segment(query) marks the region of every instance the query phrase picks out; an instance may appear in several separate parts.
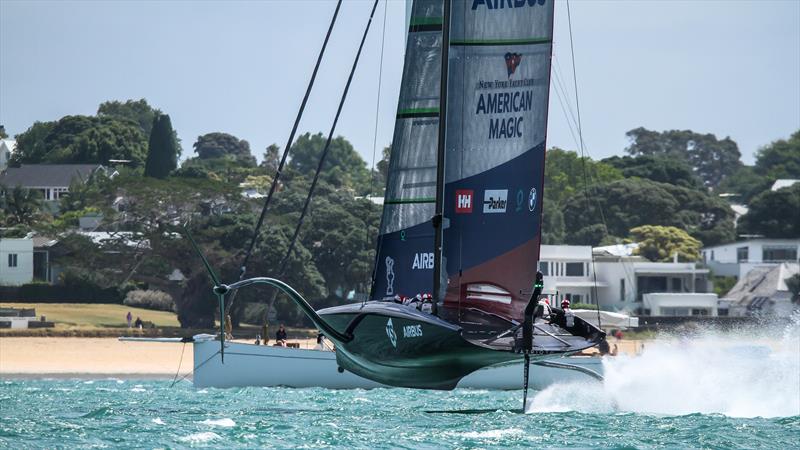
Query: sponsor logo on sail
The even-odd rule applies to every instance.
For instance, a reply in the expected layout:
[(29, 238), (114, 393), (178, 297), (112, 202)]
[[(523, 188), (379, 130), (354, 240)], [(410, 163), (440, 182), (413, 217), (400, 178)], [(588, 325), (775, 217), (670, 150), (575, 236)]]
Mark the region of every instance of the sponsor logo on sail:
[(537, 199), (537, 192), (535, 188), (536, 187), (530, 189), (528, 200), (528, 205), (529, 211), (533, 212), (535, 210)]
[(403, 338), (411, 338), (422, 337), (423, 336), (421, 325), (408, 325), (403, 327)]
[(473, 190), (456, 190), (456, 203), (455, 212), (459, 214), (468, 213), (472, 213), (473, 209)]
[(393, 282), (395, 278), (395, 275), (393, 270), (394, 262), (393, 258), (387, 256), (385, 259), (387, 285), (386, 294), (388, 296), (394, 295), (393, 286)]
[(544, 5), (547, 0), (473, 0), (472, 6), (471, 10), (475, 10), (480, 6), (482, 6), (489, 10), (495, 10), (507, 8), (519, 8), (527, 6), (531, 7), (538, 5)]
[(521, 61), (522, 55), (518, 53), (507, 52), (504, 56), (507, 72), (509, 80), (515, 72)]
[(506, 211), (508, 200), (507, 202), (508, 190), (487, 190), (484, 192), (483, 213), (505, 213)]
[(430, 253), (415, 253), (414, 260), (412, 266), (412, 270), (421, 269), (433, 269), (434, 261), (434, 255), (431, 251)]
[(389, 318), (386, 325), (386, 333), (390, 341), (394, 348), (398, 347), (397, 346), (397, 336), (394, 330), (393, 323), (391, 318)]

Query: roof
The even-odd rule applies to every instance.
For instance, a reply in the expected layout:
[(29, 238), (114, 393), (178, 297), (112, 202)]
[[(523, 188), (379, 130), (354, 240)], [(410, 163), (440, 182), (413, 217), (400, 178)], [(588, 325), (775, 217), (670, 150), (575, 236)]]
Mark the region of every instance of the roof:
[(770, 298), (780, 291), (788, 291), (785, 280), (795, 274), (800, 273), (800, 266), (795, 263), (781, 263), (783, 264), (768, 266), (757, 266), (752, 269), (734, 285), (734, 287), (723, 297), (726, 299), (747, 307), (750, 303), (763, 297)]
[(73, 179), (77, 178), (85, 180), (96, 170), (102, 166), (98, 164), (37, 164), (35, 165), (23, 165), (17, 168), (11, 167), (8, 168), (0, 174), (0, 184), (9, 187), (21, 186), (24, 187), (69, 187)]
[(50, 247), (58, 243), (58, 241), (49, 237), (38, 236), (33, 237), (33, 244), (34, 248), (43, 248)]
[(16, 148), (16, 140), (10, 139), (3, 139), (1, 140), (0, 141), (0, 145), (4, 145), (3, 144), (7, 147), (10, 152), (14, 152)]
[(638, 247), (638, 243), (629, 243), (627, 244), (618, 244), (606, 246), (594, 247), (593, 249), (593, 253), (598, 256), (633, 256), (634, 252)]
[(782, 188), (789, 187), (795, 184), (796, 183), (800, 183), (800, 180), (796, 179), (777, 179), (773, 184), (771, 188), (771, 191), (776, 191)]

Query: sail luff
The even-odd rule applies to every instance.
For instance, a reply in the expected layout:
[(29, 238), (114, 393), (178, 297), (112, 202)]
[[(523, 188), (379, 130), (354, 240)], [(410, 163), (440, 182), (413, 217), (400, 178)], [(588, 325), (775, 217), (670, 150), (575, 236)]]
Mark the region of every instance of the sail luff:
[(433, 219), (433, 225), (435, 229), (434, 247), (433, 280), (434, 311), (435, 313), (439, 302), (444, 300), (444, 293), (442, 287), (443, 256), (444, 208), (444, 197), (446, 153), (446, 126), (441, 125), (447, 123), (447, 106), (449, 54), (449, 33), (451, 17), (451, 0), (443, 0), (442, 40), (440, 86), (440, 98), (437, 152), (437, 170), (435, 215)]

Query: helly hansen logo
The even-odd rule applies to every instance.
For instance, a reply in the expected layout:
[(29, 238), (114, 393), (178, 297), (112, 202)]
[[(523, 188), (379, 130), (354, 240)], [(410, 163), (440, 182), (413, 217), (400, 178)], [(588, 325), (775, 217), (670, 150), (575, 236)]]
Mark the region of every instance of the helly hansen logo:
[(507, 199), (508, 190), (486, 190), (484, 194), (483, 211), (485, 213), (506, 213)]
[(456, 204), (455, 213), (472, 213), (473, 209), (473, 190), (456, 190)]

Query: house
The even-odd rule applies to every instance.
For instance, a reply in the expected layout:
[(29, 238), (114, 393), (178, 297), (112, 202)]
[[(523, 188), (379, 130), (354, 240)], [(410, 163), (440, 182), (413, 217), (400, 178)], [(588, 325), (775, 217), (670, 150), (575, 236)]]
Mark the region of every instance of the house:
[(730, 303), (730, 315), (742, 316), (765, 315), (776, 315), (787, 317), (796, 309), (800, 309), (800, 305), (791, 302), (793, 294), (787, 286), (786, 280), (791, 277), (800, 273), (800, 264), (783, 262), (779, 264), (755, 267), (743, 276), (725, 296), (722, 300)]
[(0, 285), (9, 285), (13, 286), (25, 284), (31, 282), (33, 278), (33, 240), (29, 238), (0, 238)]
[(104, 166), (97, 164), (32, 164), (6, 168), (0, 175), (0, 185), (10, 188), (20, 186), (26, 189), (41, 191), (43, 201), (57, 201), (60, 197), (69, 192), (69, 186), (75, 180), (80, 180), (84, 182), (94, 173), (101, 172), (109, 176), (115, 176), (117, 171), (109, 172)]
[[(717, 299), (715, 294), (708, 294), (712, 289), (708, 269), (700, 268), (694, 262), (651, 262), (642, 257), (633, 255), (636, 244), (592, 248), (588, 246), (541, 245), (539, 269), (544, 274), (544, 292), (555, 296), (556, 305), (566, 298), (575, 303), (599, 304), (602, 310), (636, 312), (647, 315), (717, 315)], [(669, 304), (677, 301), (676, 294), (681, 296), (679, 304), (689, 306), (676, 306), (671, 310)], [(657, 294), (663, 295), (646, 297), (646, 294)]]
[(701, 251), (704, 262), (716, 276), (732, 276), (742, 280), (754, 267), (766, 265), (774, 267), (784, 262), (797, 263), (800, 252), (800, 238), (794, 239), (776, 239), (757, 238), (704, 248)]
[(16, 141), (11, 139), (0, 139), (0, 171), (5, 170), (8, 165), (10, 159), (12, 154), (16, 148)]

